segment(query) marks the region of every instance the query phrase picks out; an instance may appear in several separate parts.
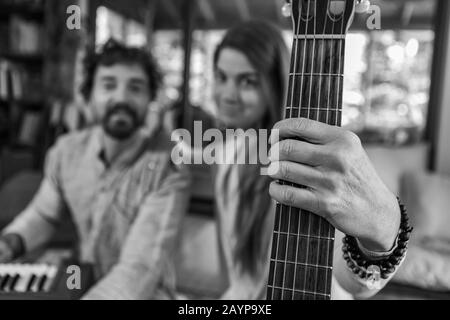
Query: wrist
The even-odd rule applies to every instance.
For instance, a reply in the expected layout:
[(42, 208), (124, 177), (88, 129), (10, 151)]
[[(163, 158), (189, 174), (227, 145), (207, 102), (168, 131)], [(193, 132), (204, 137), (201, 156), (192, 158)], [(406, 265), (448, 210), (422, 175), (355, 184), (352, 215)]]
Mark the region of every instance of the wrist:
[(400, 224), (393, 248), (389, 251), (383, 252), (366, 252), (362, 251), (359, 241), (355, 238), (347, 235), (343, 239), (343, 245), (342, 249), (344, 254), (344, 258), (347, 262), (348, 267), (355, 273), (359, 275), (359, 277), (368, 279), (370, 284), (378, 278), (386, 279), (391, 275), (392, 275), (403, 260), (406, 254), (408, 243), (412, 229), (409, 224), (406, 209), (397, 197), (397, 200), (401, 214), (400, 215)]
[(386, 253), (392, 251), (396, 244), (397, 238), (399, 233), (401, 218), (401, 210), (398, 198), (392, 195), (387, 208), (383, 209), (388, 218), (385, 221), (388, 223), (380, 223), (380, 229), (375, 232), (373, 236), (369, 239), (362, 238), (358, 238), (358, 244), (368, 251), (382, 253)]

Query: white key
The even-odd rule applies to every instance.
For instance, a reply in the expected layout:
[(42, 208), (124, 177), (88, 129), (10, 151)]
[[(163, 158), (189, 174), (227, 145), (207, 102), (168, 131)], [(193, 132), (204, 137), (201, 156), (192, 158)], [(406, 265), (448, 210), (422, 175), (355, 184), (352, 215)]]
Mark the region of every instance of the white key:
[(23, 293), (27, 291), (28, 284), (32, 276), (32, 274), (27, 270), (21, 270), (21, 277), (15, 287), (15, 291), (18, 292)]
[(47, 280), (43, 287), (43, 291), (45, 292), (49, 292), (53, 283), (58, 270), (59, 269), (55, 266), (49, 266), (48, 270), (47, 271)]

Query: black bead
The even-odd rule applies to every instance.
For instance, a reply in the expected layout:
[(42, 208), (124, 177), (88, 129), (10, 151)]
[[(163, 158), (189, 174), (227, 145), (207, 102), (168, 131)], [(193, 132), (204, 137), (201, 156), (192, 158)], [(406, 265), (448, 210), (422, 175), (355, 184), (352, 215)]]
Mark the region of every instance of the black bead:
[(398, 244), (398, 248), (402, 249), (406, 249), (407, 245), (407, 242), (399, 242)]
[(389, 274), (396, 272), (395, 271), (395, 267), (391, 267), (386, 269)]
[(410, 234), (408, 233), (404, 233), (400, 235), (399, 238), (400, 240), (405, 241), (409, 240), (410, 238)]
[(394, 250), (394, 254), (400, 256), (404, 256), (402, 255), (406, 252), (406, 248), (398, 248)]

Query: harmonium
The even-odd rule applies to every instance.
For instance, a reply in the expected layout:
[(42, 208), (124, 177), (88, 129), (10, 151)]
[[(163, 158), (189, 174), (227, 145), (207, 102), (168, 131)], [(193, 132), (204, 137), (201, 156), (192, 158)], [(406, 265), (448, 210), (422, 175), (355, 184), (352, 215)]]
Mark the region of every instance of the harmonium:
[(93, 281), (93, 277), (92, 266), (85, 264), (79, 265), (59, 264), (61, 265), (43, 264), (24, 264), (13, 263), (9, 264), (0, 264), (0, 300), (75, 300), (81, 298), (84, 293), (87, 292)]

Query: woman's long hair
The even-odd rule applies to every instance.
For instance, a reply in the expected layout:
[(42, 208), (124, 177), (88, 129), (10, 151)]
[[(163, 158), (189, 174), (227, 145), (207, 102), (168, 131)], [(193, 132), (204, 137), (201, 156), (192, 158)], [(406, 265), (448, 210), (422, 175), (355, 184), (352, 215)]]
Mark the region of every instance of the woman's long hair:
[[(268, 102), (267, 111), (261, 123), (255, 124), (255, 129), (271, 129), (277, 121), (281, 120), (288, 74), (288, 50), (280, 30), (275, 26), (265, 21), (249, 21), (236, 26), (230, 29), (216, 49), (214, 56), (214, 65), (216, 66), (221, 51), (225, 48), (229, 48), (237, 50), (244, 54), (260, 75), (262, 84), (261, 94), (265, 95), (264, 100)], [(235, 224), (235, 229), (238, 236), (237, 248), (234, 253), (235, 259), (244, 272), (252, 274), (259, 271), (258, 266), (263, 266), (270, 241), (270, 236), (263, 231), (267, 223), (267, 216), (268, 210), (271, 206), (271, 200), (269, 194), (270, 179), (260, 174), (261, 165), (248, 165), (239, 165), (239, 186), (238, 213)]]

